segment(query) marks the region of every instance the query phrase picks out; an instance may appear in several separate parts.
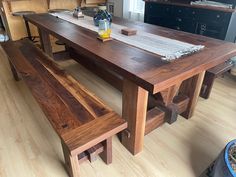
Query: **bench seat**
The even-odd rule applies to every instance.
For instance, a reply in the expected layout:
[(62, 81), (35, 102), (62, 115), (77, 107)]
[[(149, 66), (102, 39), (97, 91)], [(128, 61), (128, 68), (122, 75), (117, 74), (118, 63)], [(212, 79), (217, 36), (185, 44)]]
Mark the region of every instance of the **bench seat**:
[(2, 47), (7, 54), (13, 75), (16, 80), (23, 79), (54, 129), (57, 133), (61, 140), (67, 169), (71, 177), (79, 177), (79, 163), (87, 159), (91, 161), (96, 159), (95, 155), (99, 154), (104, 161), (108, 164), (112, 162), (112, 136), (127, 128), (127, 124), (124, 120), (101, 101), (70, 75), (62, 69), (50, 58), (44, 54), (41, 50), (37, 48), (27, 39), (14, 42), (10, 41), (2, 44)]

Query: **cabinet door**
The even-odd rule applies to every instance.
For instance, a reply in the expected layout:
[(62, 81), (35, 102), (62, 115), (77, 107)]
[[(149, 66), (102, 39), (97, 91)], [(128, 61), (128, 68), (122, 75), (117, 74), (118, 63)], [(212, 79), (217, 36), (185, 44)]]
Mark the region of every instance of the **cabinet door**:
[(232, 14), (227, 12), (218, 11), (202, 9), (198, 9), (196, 12), (197, 28), (196, 33), (199, 34), (210, 37), (219, 39), (224, 40), (227, 32), (228, 27), (231, 17)]

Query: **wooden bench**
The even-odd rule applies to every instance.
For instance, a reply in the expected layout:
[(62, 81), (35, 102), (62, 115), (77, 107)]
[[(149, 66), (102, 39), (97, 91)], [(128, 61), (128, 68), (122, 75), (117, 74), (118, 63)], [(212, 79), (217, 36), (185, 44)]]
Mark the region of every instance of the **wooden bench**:
[(34, 46), (28, 39), (14, 42), (11, 41), (1, 44), (8, 57), (12, 72), (14, 77), (17, 81), (22, 78), (31, 91), (34, 97), (39, 104), (52, 126), (59, 136), (61, 140), (67, 169), (70, 177), (79, 177), (79, 163), (87, 159), (91, 161), (95, 160), (98, 153), (105, 163), (110, 164), (112, 161), (112, 136), (127, 128), (127, 122), (119, 116), (103, 103), (93, 94), (87, 90), (76, 80), (70, 75), (63, 70), (39, 49)]
[(230, 60), (227, 61), (210, 69), (206, 71), (202, 86), (200, 94), (201, 97), (207, 99), (211, 96), (210, 95), (213, 85), (215, 79), (221, 75), (225, 73), (234, 67), (233, 62)]

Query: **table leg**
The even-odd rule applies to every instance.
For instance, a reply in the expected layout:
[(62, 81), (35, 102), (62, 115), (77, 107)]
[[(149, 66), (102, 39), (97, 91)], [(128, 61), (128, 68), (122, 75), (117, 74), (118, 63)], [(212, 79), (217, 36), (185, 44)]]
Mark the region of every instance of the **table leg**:
[(124, 80), (123, 85), (122, 111), (122, 115), (124, 119), (128, 122), (128, 127), (127, 131), (123, 132), (122, 133), (122, 144), (134, 155), (142, 151), (145, 131), (146, 117), (147, 109), (148, 95), (148, 91), (147, 91), (133, 83), (133, 82), (126, 80)]
[(100, 156), (105, 163), (107, 164), (111, 164), (112, 162), (112, 137), (109, 138), (103, 142), (102, 143), (104, 147), (104, 151), (100, 154)]
[(189, 97), (190, 100), (189, 101), (188, 106), (186, 111), (181, 114), (184, 117), (188, 119), (191, 118), (194, 112), (199, 96), (202, 85), (203, 79), (204, 79), (205, 71), (201, 73), (196, 75), (191, 78), (190, 78), (183, 82), (181, 86), (179, 91), (180, 93), (185, 95)]
[(42, 49), (45, 53), (51, 57), (53, 57), (52, 47), (51, 44), (50, 37), (49, 33), (48, 33), (42, 29), (37, 28), (39, 29), (38, 30), (40, 37), (40, 41)]
[(214, 81), (216, 77), (214, 74), (207, 72), (206, 72), (203, 82), (203, 84), (201, 90), (200, 96), (203, 98), (208, 99), (210, 96)]

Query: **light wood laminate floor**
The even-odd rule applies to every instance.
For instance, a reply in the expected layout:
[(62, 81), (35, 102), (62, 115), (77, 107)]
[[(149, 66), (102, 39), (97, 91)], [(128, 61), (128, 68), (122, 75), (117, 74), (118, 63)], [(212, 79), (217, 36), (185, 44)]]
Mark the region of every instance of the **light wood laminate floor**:
[[(226, 143), (236, 137), (236, 81), (227, 77), (223, 79), (217, 79), (210, 99), (206, 100), (200, 99), (194, 116), (191, 120), (187, 120), (179, 116), (178, 121), (172, 125), (165, 124), (145, 137), (145, 144), (143, 152), (133, 157), (121, 144), (115, 136), (113, 139), (113, 164), (106, 166), (100, 158), (92, 164), (88, 163), (81, 164), (81, 176), (84, 177), (183, 177), (192, 177), (199, 176), (211, 162), (215, 159)], [(63, 157), (59, 139), (47, 121), (44, 115), (26, 87), (23, 82), (15, 82), (11, 74), (5, 55), (1, 48), (0, 53), (0, 177), (67, 177), (63, 164)], [(67, 69), (92, 91), (100, 97), (116, 111), (121, 114), (121, 94), (116, 90), (102, 80), (93, 75), (77, 64), (72, 61), (60, 63)]]

